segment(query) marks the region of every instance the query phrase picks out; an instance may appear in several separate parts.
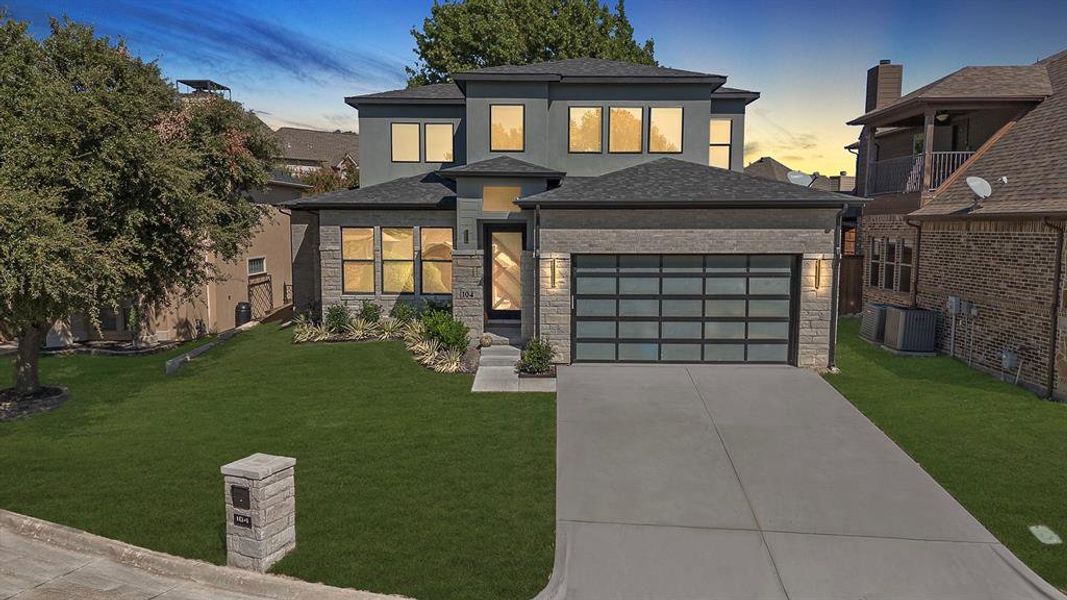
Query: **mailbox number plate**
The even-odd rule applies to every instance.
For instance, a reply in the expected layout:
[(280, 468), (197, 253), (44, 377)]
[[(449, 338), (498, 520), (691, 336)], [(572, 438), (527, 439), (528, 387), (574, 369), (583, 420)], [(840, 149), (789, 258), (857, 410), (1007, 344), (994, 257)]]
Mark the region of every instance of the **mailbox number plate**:
[(250, 495), (248, 487), (232, 485), (231, 488), (231, 497), (234, 508), (246, 510), (250, 509)]
[(234, 525), (239, 527), (250, 528), (252, 527), (252, 521), (250, 516), (237, 513), (234, 513), (233, 518)]

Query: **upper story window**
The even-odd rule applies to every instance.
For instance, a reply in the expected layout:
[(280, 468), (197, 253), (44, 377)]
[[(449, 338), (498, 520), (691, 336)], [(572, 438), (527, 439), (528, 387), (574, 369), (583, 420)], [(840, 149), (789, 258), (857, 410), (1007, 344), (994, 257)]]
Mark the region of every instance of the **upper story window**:
[(572, 153), (600, 153), (602, 149), (602, 107), (585, 107), (571, 106), (569, 112), (568, 151)]
[(517, 186), (497, 186), (487, 185), (483, 187), (483, 204), (482, 208), (483, 212), (511, 212), (518, 211), (519, 207), (514, 202), (521, 194), (521, 187)]
[(391, 161), (396, 162), (420, 162), (420, 125), (416, 123), (391, 123)]
[(709, 166), (725, 169), (731, 169), (731, 150), (732, 120), (712, 118), (709, 125)]
[(495, 152), (508, 151), (520, 152), (524, 151), (524, 105), (490, 105), (490, 150)]
[(650, 114), (649, 153), (682, 153), (682, 107), (651, 107)]
[(641, 153), (643, 145), (643, 109), (639, 107), (609, 107), (609, 153)]
[(425, 126), (425, 158), (426, 162), (451, 162), (454, 160), (453, 137), (453, 123), (427, 123)]

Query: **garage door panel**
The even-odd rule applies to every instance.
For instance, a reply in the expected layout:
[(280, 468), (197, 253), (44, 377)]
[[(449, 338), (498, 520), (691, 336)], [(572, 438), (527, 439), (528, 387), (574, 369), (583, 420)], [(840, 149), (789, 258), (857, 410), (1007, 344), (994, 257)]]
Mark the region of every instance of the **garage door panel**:
[(791, 255), (576, 255), (573, 260), (574, 294), (574, 360), (578, 362), (738, 362), (781, 363), (790, 362), (793, 339), (793, 300), (797, 259)]

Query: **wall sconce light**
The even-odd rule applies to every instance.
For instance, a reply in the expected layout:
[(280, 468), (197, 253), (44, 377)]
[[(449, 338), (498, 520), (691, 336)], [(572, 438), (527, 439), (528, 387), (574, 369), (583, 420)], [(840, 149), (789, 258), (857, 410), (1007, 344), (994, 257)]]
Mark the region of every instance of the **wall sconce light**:
[(469, 236), (469, 229), (464, 228), (463, 236), (464, 244), (468, 244), (470, 243)]
[(555, 289), (557, 288), (557, 260), (553, 258), (551, 262), (550, 281), (550, 288)]
[(822, 269), (823, 259), (820, 258), (815, 260), (815, 280), (814, 289), (819, 290), (822, 286)]

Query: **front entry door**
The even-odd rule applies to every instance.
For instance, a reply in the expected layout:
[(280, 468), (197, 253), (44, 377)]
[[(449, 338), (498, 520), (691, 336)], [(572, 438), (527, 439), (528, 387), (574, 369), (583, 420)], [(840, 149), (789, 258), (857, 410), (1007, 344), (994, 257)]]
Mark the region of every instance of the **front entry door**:
[(486, 311), (489, 318), (496, 319), (520, 319), (522, 294), (520, 264), (524, 246), (525, 232), (524, 228), (487, 226), (486, 231), (487, 248), (485, 285)]

